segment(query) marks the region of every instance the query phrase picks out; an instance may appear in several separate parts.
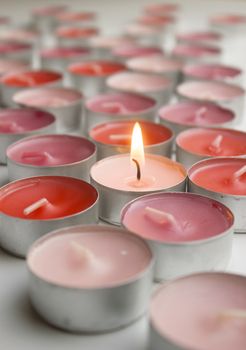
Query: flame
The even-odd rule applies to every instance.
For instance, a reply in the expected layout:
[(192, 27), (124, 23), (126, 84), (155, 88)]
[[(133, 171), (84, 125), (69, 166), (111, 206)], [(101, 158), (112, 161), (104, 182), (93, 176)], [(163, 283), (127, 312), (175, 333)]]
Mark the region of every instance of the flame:
[(142, 133), (141, 128), (138, 122), (136, 122), (133, 129), (132, 136), (131, 147), (131, 151), (130, 156), (131, 154), (131, 160), (134, 159), (138, 162), (140, 167), (144, 166), (145, 162), (144, 147)]

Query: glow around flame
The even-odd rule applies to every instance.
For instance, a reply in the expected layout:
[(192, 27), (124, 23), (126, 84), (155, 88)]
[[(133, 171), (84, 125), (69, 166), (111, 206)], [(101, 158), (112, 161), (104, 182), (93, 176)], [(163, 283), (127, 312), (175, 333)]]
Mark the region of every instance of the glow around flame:
[(136, 122), (134, 126), (132, 134), (131, 147), (131, 160), (134, 159), (139, 163), (140, 167), (143, 167), (145, 163), (144, 147), (142, 133), (141, 128), (138, 122)]

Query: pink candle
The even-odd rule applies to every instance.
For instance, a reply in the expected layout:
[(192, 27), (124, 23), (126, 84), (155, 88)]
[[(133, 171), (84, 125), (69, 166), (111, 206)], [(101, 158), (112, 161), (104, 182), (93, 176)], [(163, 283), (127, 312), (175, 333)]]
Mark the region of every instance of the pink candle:
[(69, 72), (70, 72), (76, 75), (87, 76), (98, 76), (98, 77), (102, 76), (102, 77), (111, 75), (118, 72), (126, 69), (124, 65), (120, 63), (112, 61), (89, 61), (87, 62), (75, 63), (69, 66)]
[(79, 22), (84, 23), (82, 22), (92, 21), (95, 19), (96, 15), (94, 12), (77, 12), (63, 11), (65, 12), (58, 13), (56, 17), (57, 20), (62, 23), (72, 23)]
[(223, 15), (219, 15), (211, 18), (210, 22), (213, 24), (220, 25), (225, 25), (233, 27), (242, 24), (246, 24), (246, 17), (245, 15), (231, 14), (225, 14)]
[(164, 15), (160, 15), (156, 16), (152, 14), (145, 14), (138, 18), (137, 21), (138, 23), (150, 26), (158, 27), (160, 28), (164, 27), (164, 28), (168, 25), (172, 24), (175, 20), (176, 19), (168, 14)]
[(139, 71), (147, 73), (165, 74), (170, 75), (173, 73), (176, 73), (181, 71), (183, 64), (182, 62), (177, 60), (160, 55), (154, 55), (156, 56), (144, 57), (139, 57), (131, 59), (127, 61), (127, 67), (135, 71)]
[(131, 23), (127, 25), (125, 31), (127, 35), (137, 38), (146, 37), (151, 37), (155, 36), (158, 37), (156, 41), (157, 44), (158, 42), (158, 38), (160, 41), (160, 38), (159, 37), (161, 32), (158, 26), (152, 26), (140, 23)]
[(221, 52), (221, 50), (217, 47), (213, 46), (201, 45), (197, 45), (179, 44), (173, 49), (172, 54), (172, 55), (185, 60), (196, 60), (194, 61), (201, 60), (210, 61), (214, 60), (218, 60), (218, 56), (220, 56)]
[(57, 59), (64, 58), (62, 59), (78, 58), (89, 55), (90, 52), (89, 49), (77, 46), (75, 47), (60, 47), (46, 48), (42, 50), (40, 54), (42, 56), (41, 57), (49, 59)]
[(112, 52), (113, 56), (120, 60), (124, 60), (135, 57), (142, 56), (154, 55), (159, 54), (163, 54), (163, 50), (161, 48), (153, 46), (144, 46), (134, 45), (130, 45), (128, 46), (120, 46), (113, 49)]
[(39, 37), (39, 33), (38, 31), (25, 29), (19, 28), (12, 28), (14, 29), (8, 28), (9, 29), (0, 33), (0, 40), (13, 41), (19, 42), (22, 43), (29, 43), (33, 44), (38, 41)]
[(187, 32), (178, 34), (176, 37), (178, 41), (187, 42), (197, 44), (206, 43), (210, 43), (214, 42), (215, 44), (220, 41), (222, 37), (221, 36), (220, 34), (212, 31), (196, 31), (192, 32)]
[(87, 39), (99, 34), (99, 29), (94, 27), (77, 27), (69, 26), (65, 26), (63, 27), (59, 27), (56, 32), (56, 33), (59, 38), (72, 39), (83, 39), (87, 38)]
[(11, 87), (16, 87), (21, 88), (45, 85), (56, 83), (62, 79), (62, 75), (59, 73), (51, 71), (41, 70), (33, 70), (29, 71), (17, 72), (12, 74), (8, 74), (2, 77), (0, 81), (4, 85)]
[(9, 73), (21, 70), (27, 70), (28, 68), (28, 63), (24, 62), (26, 61), (16, 60), (10, 60), (6, 58), (7, 59), (0, 59), (0, 75), (9, 74)]
[(187, 77), (192, 79), (209, 80), (219, 80), (223, 81), (236, 79), (240, 77), (242, 74), (242, 70), (240, 69), (225, 65), (217, 64), (194, 64), (190, 65), (186, 65), (183, 69), (183, 74)]
[(171, 3), (160, 3), (156, 4), (152, 4), (146, 5), (144, 9), (145, 9), (146, 12), (157, 16), (164, 15), (175, 12), (179, 9), (179, 5)]
[(113, 37), (107, 36), (98, 36), (91, 38), (90, 44), (93, 48), (100, 49), (107, 49), (109, 50), (114, 48), (115, 47), (124, 46), (128, 46), (133, 44), (134, 43), (133, 39), (123, 36), (117, 36)]
[(234, 348), (238, 350), (244, 350), (246, 346), (245, 331), (245, 317), (246, 301), (245, 297), (246, 289), (246, 281), (245, 277), (237, 275), (221, 273), (202, 273), (181, 278), (159, 288), (153, 297), (150, 305), (151, 335), (150, 347), (157, 350), (167, 348), (171, 350), (178, 349), (182, 350), (186, 349), (207, 350), (230, 350)]
[(39, 16), (54, 16), (67, 10), (67, 6), (63, 5), (50, 5), (52, 6), (47, 6), (38, 8), (34, 8), (32, 12), (34, 15)]

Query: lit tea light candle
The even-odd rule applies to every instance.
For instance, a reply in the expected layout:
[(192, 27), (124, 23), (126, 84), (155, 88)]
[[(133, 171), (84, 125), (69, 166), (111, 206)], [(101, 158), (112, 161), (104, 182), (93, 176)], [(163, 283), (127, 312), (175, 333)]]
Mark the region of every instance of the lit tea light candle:
[(242, 71), (241, 69), (225, 65), (217, 64), (201, 64), (197, 63), (199, 64), (194, 64), (185, 66), (182, 71), (184, 79), (187, 80), (215, 80), (227, 82), (233, 82), (240, 83), (241, 81), (242, 75)]
[(48, 133), (54, 131), (55, 127), (55, 117), (49, 113), (42, 111), (32, 109), (28, 108), (22, 109), (4, 109), (0, 110), (0, 138), (1, 142), (0, 151), (0, 162), (6, 164), (6, 151), (8, 146), (26, 136), (29, 136), (33, 134), (44, 133)]
[[(30, 295), (33, 306), (43, 319), (55, 326), (70, 332), (100, 332), (113, 330), (127, 325), (145, 314), (151, 292), (153, 263), (153, 258), (150, 249), (142, 239), (122, 229), (109, 226), (92, 226), (81, 225), (54, 231), (39, 240), (32, 246), (27, 259), (30, 278)], [(88, 308), (93, 312), (89, 318), (87, 313), (82, 311)], [(123, 311), (118, 314), (120, 304)], [(56, 297), (58, 290), (60, 297)], [(115, 299), (115, 303), (108, 302)]]
[(112, 57), (112, 49), (116, 47), (133, 45), (135, 41), (131, 38), (124, 36), (116, 36), (112, 37), (108, 36), (96, 36), (90, 39), (90, 47), (93, 51), (95, 57), (97, 57), (101, 59), (111, 59)]
[(173, 56), (183, 60), (186, 61), (193, 62), (191, 61), (198, 62), (196, 61), (203, 62), (216, 62), (220, 60), (221, 52), (220, 48), (215, 46), (203, 45), (179, 44), (173, 49), (172, 54)]
[(86, 132), (96, 125), (103, 122), (112, 121), (120, 119), (123, 120), (136, 119), (153, 120), (155, 116), (156, 110), (156, 105), (157, 105), (155, 100), (146, 96), (137, 94), (129, 93), (106, 93), (108, 94), (103, 94), (92, 97), (85, 102), (85, 123), (84, 128)]
[[(131, 136), (134, 125), (136, 121), (130, 120), (118, 120), (99, 124), (90, 130), (89, 135), (97, 147), (97, 158), (98, 160), (121, 153), (130, 153)], [(157, 154), (169, 157), (171, 156), (173, 136), (173, 134), (171, 130), (161, 125), (148, 121), (139, 121), (143, 135), (145, 150), (148, 153)]]
[(202, 103), (190, 101), (183, 101), (178, 103), (166, 106), (160, 109), (158, 114), (160, 123), (164, 124), (171, 128), (174, 132), (176, 134), (191, 127), (210, 127), (229, 126), (234, 123), (235, 115), (233, 111), (223, 108), (214, 104), (208, 103)]
[[(234, 348), (238, 350), (245, 350), (246, 342), (244, 334), (246, 302), (244, 297), (246, 289), (246, 280), (244, 276), (236, 275), (225, 273), (202, 273), (184, 277), (162, 286), (158, 289), (152, 298), (150, 309), (150, 321), (151, 325), (150, 338), (150, 348), (157, 350), (167, 349), (174, 350), (196, 349), (199, 350), (207, 349), (214, 350), (230, 350)], [(186, 295), (185, 302), (181, 299)]]
[(10, 180), (14, 180), (27, 177), (39, 175), (54, 175), (71, 176), (76, 178), (88, 180), (90, 168), (96, 162), (96, 147), (92, 142), (83, 137), (67, 135), (41, 135), (23, 139), (9, 146), (7, 150), (7, 157), (8, 171)]
[(153, 74), (149, 74), (130, 72), (124, 72), (115, 74), (108, 78), (106, 83), (107, 83), (108, 88), (120, 92), (125, 92), (142, 93), (150, 97), (155, 99), (159, 104), (164, 104), (168, 103), (171, 97), (172, 91), (172, 81), (164, 76), (158, 76)]
[(176, 152), (177, 160), (183, 164), (187, 167), (189, 167), (195, 163), (205, 158), (223, 156), (246, 156), (246, 133), (230, 129), (214, 128), (216, 129), (203, 128), (196, 128), (192, 129), (189, 129), (179, 134), (176, 139)]
[(222, 82), (214, 81), (188, 81), (181, 84), (177, 87), (177, 93), (180, 99), (191, 99), (195, 101), (201, 101), (203, 102), (208, 101), (216, 103), (223, 107), (233, 110), (238, 118), (241, 117), (244, 105), (244, 101), (245, 93), (244, 89), (239, 86)]
[[(140, 125), (136, 123), (133, 130), (131, 149), (131, 154), (124, 154), (112, 156), (101, 160), (92, 166), (91, 171), (91, 179), (93, 184), (97, 187), (100, 192), (100, 217), (104, 220), (116, 224), (120, 224), (120, 212), (123, 206), (132, 199), (148, 193), (162, 191), (166, 190), (181, 191), (185, 190), (186, 172), (182, 165), (162, 156), (150, 154), (144, 155), (144, 148)], [(117, 169), (117, 173), (112, 171), (112, 169)]]
[(81, 180), (69, 177), (57, 176), (40, 176), (38, 177), (28, 178), (10, 183), (0, 188), (0, 211), (1, 221), (0, 246), (16, 256), (24, 257), (32, 243), (46, 233), (56, 228), (68, 226), (74, 224), (85, 224), (96, 223), (98, 219), (98, 194), (95, 188), (89, 184)]
[(56, 116), (56, 127), (58, 132), (64, 132), (79, 131), (81, 124), (83, 95), (79, 91), (69, 88), (45, 87), (43, 88), (29, 89), (18, 92), (13, 96), (13, 101), (17, 104), (23, 107), (29, 107), (40, 108), (49, 112)]
[(0, 57), (3, 58), (11, 59), (16, 60), (22, 60), (27, 62), (31, 62), (32, 58), (32, 47), (30, 44), (13, 41), (10, 42), (2, 40), (1, 42), (0, 40)]
[(75, 63), (71, 64), (68, 68), (70, 81), (73, 86), (83, 91), (87, 97), (93, 96), (106, 90), (106, 79), (111, 75), (118, 72), (122, 71), (126, 69), (125, 65), (121, 63), (113, 61), (106, 61), (101, 60), (97, 61), (91, 61)]
[(58, 70), (63, 72), (67, 67), (68, 65), (77, 61), (86, 60), (90, 57), (90, 49), (79, 46), (71, 47), (73, 46), (69, 47), (58, 47), (48, 48), (42, 49), (40, 53), (41, 63), (42, 68)]
[(97, 36), (98, 36), (99, 32), (99, 29), (95, 27), (87, 27), (73, 26), (68, 25), (66, 26), (58, 27), (56, 31), (56, 35), (58, 43), (62, 46), (76, 46), (80, 45), (87, 46), (89, 45), (89, 41), (92, 37)]
[(183, 66), (183, 62), (161, 55), (154, 55), (156, 56), (144, 57), (139, 57), (131, 59), (126, 62), (127, 67), (132, 70), (137, 72), (155, 74), (166, 76), (168, 78), (173, 82), (173, 87), (175, 87), (180, 77), (181, 70)]
[(25, 61), (9, 59), (5, 58), (6, 59), (0, 59), (0, 76), (11, 73), (17, 71), (23, 70), (27, 70), (29, 67), (29, 66), (28, 62), (25, 62)]
[(54, 71), (44, 70), (29, 70), (31, 71), (25, 70), (27, 71), (22, 71), (8, 74), (4, 75), (0, 80), (0, 84), (2, 85), (2, 100), (3, 104), (7, 106), (12, 106), (16, 104), (13, 101), (13, 95), (18, 92), (24, 89), (29, 88), (40, 86), (56, 86), (62, 84), (62, 74), (58, 73)]
[(189, 182), (189, 191), (206, 195), (210, 197), (218, 200), (226, 205), (233, 210), (235, 217), (235, 230), (238, 232), (245, 232), (246, 224), (245, 212), (246, 190), (246, 158), (237, 158), (215, 157), (217, 158), (205, 159), (195, 164), (188, 170)]
[(213, 31), (196, 31), (192, 32), (188, 32), (177, 34), (176, 38), (178, 42), (186, 44), (197, 44), (216, 45), (220, 44), (220, 42), (222, 38), (221, 34), (218, 33)]
[[(140, 197), (129, 203), (123, 209), (121, 215), (121, 223), (128, 230), (145, 239), (149, 244), (154, 252), (156, 260), (155, 267), (155, 279), (159, 281), (175, 278), (179, 276), (195, 272), (225, 268), (229, 261), (231, 255), (234, 217), (231, 211), (221, 203), (203, 196), (187, 193), (159, 193)], [(203, 217), (206, 211), (206, 218)]]
[(147, 56), (152, 55), (163, 54), (163, 50), (160, 47), (156, 46), (142, 46), (135, 44), (136, 45), (131, 44), (133, 45), (125, 46), (121, 46), (115, 47), (112, 51), (112, 55), (119, 61), (124, 62), (128, 59), (141, 56)]

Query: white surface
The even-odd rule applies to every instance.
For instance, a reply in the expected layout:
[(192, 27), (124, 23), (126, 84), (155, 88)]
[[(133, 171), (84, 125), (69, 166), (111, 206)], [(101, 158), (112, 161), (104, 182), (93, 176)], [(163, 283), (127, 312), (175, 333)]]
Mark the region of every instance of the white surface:
[[(80, 349), (91, 350), (146, 350), (148, 329), (147, 319), (143, 318), (133, 325), (117, 332), (101, 335), (85, 336), (66, 334), (47, 325), (35, 314), (29, 304), (27, 289), (27, 273), (24, 261), (8, 255), (0, 250), (0, 348), (8, 350), (51, 350)], [(148, 2), (143, 0), (95, 0), (79, 1), (66, 1), (76, 8), (97, 10), (102, 16), (99, 22), (105, 32), (113, 34), (121, 29), (124, 23), (130, 20), (139, 12), (142, 5)], [(206, 19), (208, 14), (229, 10), (240, 13), (246, 13), (246, 1), (224, 0), (186, 0), (181, 2), (184, 10), (180, 15), (180, 29), (203, 28), (206, 24)], [(27, 17), (32, 6), (55, 3), (55, 1), (29, 1), (0, 0), (1, 14), (9, 14), (19, 21)], [(227, 270), (239, 273), (246, 274), (246, 235), (238, 234), (234, 236), (232, 260)], [(239, 50), (231, 49), (226, 58), (226, 62), (242, 66), (245, 61), (246, 49), (241, 46)], [(6, 167), (0, 167), (0, 182), (4, 182), (6, 177)], [(245, 130), (246, 123), (239, 126)], [(57, 0), (57, 4), (66, 2)]]

